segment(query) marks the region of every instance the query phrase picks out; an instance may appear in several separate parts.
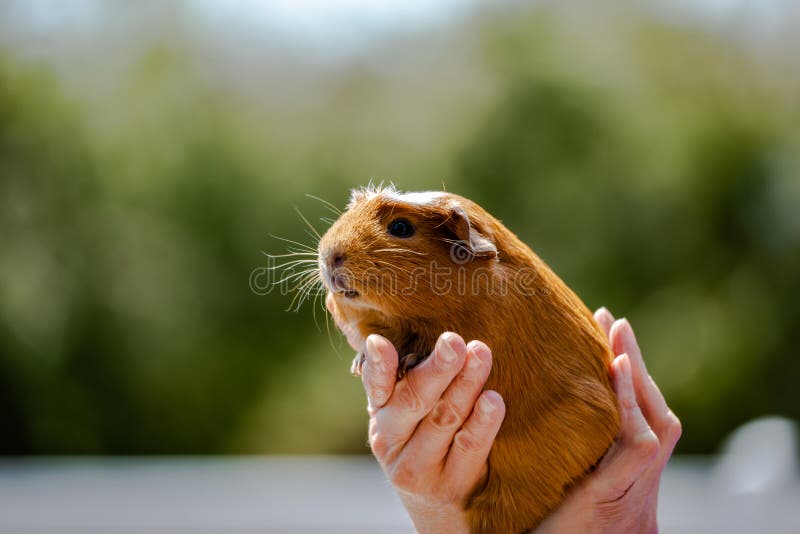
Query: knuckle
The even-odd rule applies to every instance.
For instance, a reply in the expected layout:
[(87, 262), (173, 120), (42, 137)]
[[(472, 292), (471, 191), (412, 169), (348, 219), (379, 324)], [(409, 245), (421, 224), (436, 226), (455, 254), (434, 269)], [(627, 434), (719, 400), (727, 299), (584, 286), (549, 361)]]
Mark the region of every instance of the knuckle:
[(377, 404), (376, 408), (381, 406), (391, 394), (391, 388), (384, 384), (376, 383), (366, 383), (365, 387), (367, 394), (368, 400), (376, 404)]
[(406, 491), (412, 491), (416, 486), (419, 475), (417, 471), (411, 463), (407, 462), (399, 462), (391, 468), (388, 476), (391, 483), (395, 488)]
[(406, 380), (399, 384), (394, 394), (398, 396), (398, 402), (407, 410), (414, 412), (418, 412), (422, 410), (423, 406), (423, 402), (414, 387), (412, 381)]
[(433, 373), (437, 376), (448, 376), (452, 374), (454, 369), (455, 363), (451, 362), (446, 362), (439, 358), (433, 358), (433, 362), (432, 369)]
[(389, 454), (391, 447), (389, 441), (383, 433), (376, 431), (370, 433), (369, 440), (369, 444), (374, 456), (380, 460), (384, 458)]
[(675, 444), (680, 438), (682, 434), (682, 425), (678, 417), (671, 411), (667, 414), (667, 423), (666, 430), (667, 438), (671, 444)]
[(634, 410), (638, 408), (638, 404), (634, 395), (622, 394), (624, 395), (618, 395), (618, 400), (620, 408), (625, 411), (630, 411)]
[(463, 430), (456, 434), (454, 441), (455, 445), (465, 452), (470, 453), (474, 453), (479, 451), (483, 448), (483, 443), (481, 439), (469, 431)]
[(436, 403), (430, 413), (429, 419), (431, 424), (436, 428), (440, 430), (450, 430), (457, 426), (461, 423), (461, 419), (460, 415), (451, 402), (443, 398)]
[(640, 433), (633, 439), (631, 445), (634, 451), (643, 458), (650, 458), (654, 457), (658, 454), (660, 447), (660, 443), (658, 438), (652, 430), (648, 430)]
[(466, 368), (457, 375), (457, 382), (459, 389), (472, 391), (483, 384), (480, 379), (482, 370), (482, 365), (479, 364), (476, 368)]

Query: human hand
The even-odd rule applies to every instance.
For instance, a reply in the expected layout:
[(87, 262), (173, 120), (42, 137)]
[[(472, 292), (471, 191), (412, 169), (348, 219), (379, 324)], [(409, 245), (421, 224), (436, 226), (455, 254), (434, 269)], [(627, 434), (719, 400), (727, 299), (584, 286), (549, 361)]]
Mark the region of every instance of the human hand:
[(466, 345), (461, 337), (453, 333), (444, 333), (438, 340), (432, 355), (407, 373), (403, 380), (396, 382), (398, 355), (391, 343), (379, 335), (370, 335), (366, 341), (366, 356), (362, 369), (362, 378), (368, 396), (369, 440), (373, 453), (397, 492), (419, 532), (468, 532), (464, 510), (468, 496), (487, 478), (489, 452), (505, 414), (503, 399), (494, 391), (481, 391), (491, 369), (491, 352), (485, 344), (475, 340)]
[(536, 533), (610, 532), (645, 533), (657, 532), (657, 508), (658, 492), (661, 475), (681, 434), (681, 423), (668, 407), (658, 388), (647, 371), (632, 328), (626, 319), (616, 321), (604, 307), (595, 313), (595, 318), (608, 337), (616, 357), (612, 365), (612, 375), (620, 412), (621, 432), (596, 470), (571, 492), (561, 506), (538, 527)]
[[(400, 496), (419, 532), (466, 531), (463, 508), (466, 498), (486, 478), (488, 454), (505, 412), (501, 397), (494, 392), (484, 392), (481, 397), (493, 402), (494, 411), (481, 417), (480, 406), (475, 400), (491, 368), (491, 352), (482, 342), (471, 342), (468, 349), (457, 335), (447, 333), (440, 338), (433, 356), (408, 373), (409, 380), (396, 383), (397, 353), (389, 342), (379, 336), (369, 336), (362, 378), (368, 395), (370, 419), (370, 444), (376, 457)], [(680, 422), (670, 410), (647, 372), (630, 324), (625, 320), (616, 321), (606, 309), (600, 309), (594, 316), (606, 333), (617, 356), (611, 367), (621, 415), (621, 432), (596, 471), (575, 488), (560, 507), (540, 525), (536, 532), (657, 532), (656, 510), (660, 477), (681, 432)], [(452, 344), (457, 356), (452, 364), (445, 361), (443, 339)], [(472, 371), (464, 363), (477, 357), (479, 371)]]

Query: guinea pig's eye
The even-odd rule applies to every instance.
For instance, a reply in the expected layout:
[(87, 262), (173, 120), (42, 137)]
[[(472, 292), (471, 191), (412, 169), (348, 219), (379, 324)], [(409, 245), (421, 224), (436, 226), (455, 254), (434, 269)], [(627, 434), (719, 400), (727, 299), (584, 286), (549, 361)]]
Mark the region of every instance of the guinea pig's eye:
[(401, 218), (392, 221), (389, 225), (388, 230), (390, 234), (396, 237), (405, 238), (411, 237), (414, 233), (414, 228), (412, 224), (406, 219)]

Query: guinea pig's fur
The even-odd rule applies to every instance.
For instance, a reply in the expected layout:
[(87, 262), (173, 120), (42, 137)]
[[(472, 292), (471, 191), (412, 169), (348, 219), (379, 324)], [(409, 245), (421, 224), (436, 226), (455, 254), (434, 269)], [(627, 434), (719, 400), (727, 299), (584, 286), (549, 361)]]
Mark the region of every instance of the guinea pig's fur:
[[(476, 203), (448, 192), (400, 193), (393, 188), (366, 188), (353, 191), (348, 208), (320, 240), (318, 253), (322, 278), (333, 298), (331, 310), (340, 325), (345, 325), (359, 337), (362, 349), (354, 364), (358, 372), (366, 336), (376, 332), (392, 342), (400, 355), (399, 376), (430, 354), (439, 335), (448, 330), (486, 343), (493, 352), (493, 365), (486, 387), (500, 392), (506, 404), (506, 415), (489, 457), (488, 479), (465, 504), (472, 533), (520, 532), (533, 528), (560, 504), (568, 490), (599, 462), (620, 429), (615, 395), (608, 374), (612, 357), (607, 341), (586, 306), (524, 243)], [(399, 218), (411, 224), (415, 232), (409, 237), (398, 237), (389, 231)]]

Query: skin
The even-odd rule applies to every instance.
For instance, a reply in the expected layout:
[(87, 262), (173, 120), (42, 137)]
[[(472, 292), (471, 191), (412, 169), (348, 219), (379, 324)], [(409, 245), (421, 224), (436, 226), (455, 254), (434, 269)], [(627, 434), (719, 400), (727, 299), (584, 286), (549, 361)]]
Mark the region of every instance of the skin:
[[(366, 339), (367, 358), (362, 370), (362, 377), (368, 400), (369, 440), (373, 453), (397, 492), (419, 532), (468, 532), (464, 510), (469, 495), (485, 481), (488, 468), (487, 457), (505, 414), (504, 400), (496, 391), (481, 391), (491, 369), (491, 349), (479, 341), (466, 342), (457, 334), (448, 332), (439, 337), (432, 356), (408, 373), (404, 380), (396, 381), (397, 352), (386, 339), (374, 334)], [(537, 532), (551, 533), (586, 532), (657, 532), (657, 502), (660, 477), (681, 433), (681, 426), (648, 373), (632, 329), (627, 319), (616, 320), (602, 307), (594, 316), (605, 332), (616, 355), (611, 371), (621, 415), (621, 432), (596, 470), (571, 492), (563, 504), (538, 527)]]

